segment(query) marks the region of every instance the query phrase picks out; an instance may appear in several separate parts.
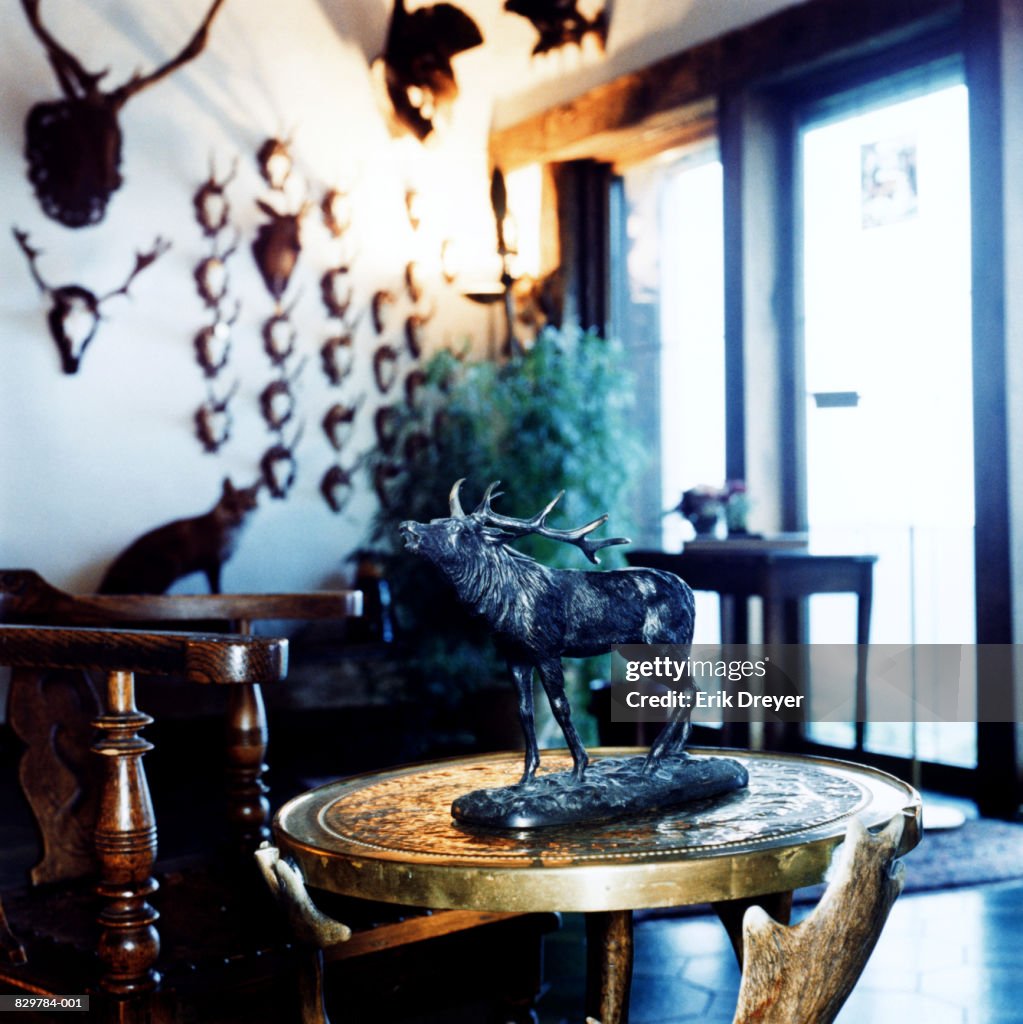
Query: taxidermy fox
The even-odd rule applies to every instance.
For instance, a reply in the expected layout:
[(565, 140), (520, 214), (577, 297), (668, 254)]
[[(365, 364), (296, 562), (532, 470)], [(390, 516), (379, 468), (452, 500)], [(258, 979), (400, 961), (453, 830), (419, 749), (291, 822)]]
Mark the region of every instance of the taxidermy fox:
[(248, 488), (236, 489), (228, 478), (224, 478), (222, 496), (213, 508), (203, 515), (172, 521), (142, 535), (120, 554), (106, 572), (97, 592), (105, 594), (162, 594), (179, 578), (201, 571), (206, 575), (212, 593), (220, 593), (221, 567), (233, 554), (250, 513), (256, 508), (261, 481)]

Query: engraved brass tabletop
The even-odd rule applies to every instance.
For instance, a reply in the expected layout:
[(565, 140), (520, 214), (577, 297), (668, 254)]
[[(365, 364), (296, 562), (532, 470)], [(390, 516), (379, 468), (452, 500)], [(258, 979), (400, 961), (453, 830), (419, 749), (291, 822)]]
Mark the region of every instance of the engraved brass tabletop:
[[(474, 788), (513, 784), (521, 773), (521, 753), (508, 753), (459, 758), (362, 775), (320, 787), (291, 801), (277, 814), (273, 828), (282, 853), (295, 859), (309, 885), (352, 896), (424, 907), (509, 911), (617, 911), (737, 899), (787, 891), (820, 882), (852, 816), (873, 830), (902, 815), (906, 822), (899, 856), (913, 848), (920, 838), (920, 797), (910, 786), (882, 772), (842, 761), (746, 751), (727, 751), (749, 769), (749, 788), (678, 810), (626, 820), (517, 832), (490, 831), (457, 824), (450, 816), (452, 799)], [(568, 754), (548, 753), (542, 761), (545, 771), (571, 768)], [(642, 751), (593, 750), (595, 758)], [(723, 751), (691, 750), (697, 756)]]

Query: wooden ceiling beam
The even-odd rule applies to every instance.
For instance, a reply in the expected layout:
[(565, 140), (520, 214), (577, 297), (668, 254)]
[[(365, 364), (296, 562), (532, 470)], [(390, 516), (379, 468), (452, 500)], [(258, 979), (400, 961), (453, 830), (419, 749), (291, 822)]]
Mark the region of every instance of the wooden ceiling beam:
[(805, 72), (847, 54), (889, 46), (922, 31), (951, 23), (961, 14), (961, 0), (813, 0), (783, 10), (776, 15), (602, 84), (575, 98), (491, 134), (490, 147), (493, 162), (507, 170), (533, 163), (590, 157), (605, 159), (618, 143), (627, 151), (636, 141), (671, 124), (680, 129), (697, 124), (717, 95), (800, 71)]

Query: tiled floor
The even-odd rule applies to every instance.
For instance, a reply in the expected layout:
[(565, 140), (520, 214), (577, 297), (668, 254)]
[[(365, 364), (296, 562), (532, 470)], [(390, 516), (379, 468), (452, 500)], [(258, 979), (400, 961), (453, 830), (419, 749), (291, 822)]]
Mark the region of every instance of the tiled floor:
[[(906, 895), (899, 898), (865, 971), (837, 1021), (846, 1024), (1023, 1024), (1023, 885), (1023, 881), (927, 894)], [(732, 1024), (740, 975), (723, 928), (713, 916), (692, 917), (640, 919), (635, 930), (635, 964), (630, 1017), (632, 1024)], [(540, 1024), (581, 1024), (584, 969), (582, 919), (569, 914), (561, 931), (547, 940), (546, 973), (552, 986), (541, 1002)]]

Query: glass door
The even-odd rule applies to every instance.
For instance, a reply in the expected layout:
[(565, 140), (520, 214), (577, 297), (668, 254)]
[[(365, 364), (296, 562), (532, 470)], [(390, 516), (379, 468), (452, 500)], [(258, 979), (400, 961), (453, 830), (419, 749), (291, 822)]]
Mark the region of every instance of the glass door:
[[(966, 644), (974, 642), (973, 506), (970, 254), (967, 95), (965, 85), (947, 82), (935, 88), (827, 111), (810, 111), (798, 133), (801, 313), (806, 401), (806, 464), (807, 521), (814, 544), (822, 549), (878, 554), (870, 640), (890, 644)], [(914, 726), (908, 723), (868, 723), (863, 746), (872, 752), (970, 767), (976, 763), (976, 729), (972, 723)], [(850, 612), (844, 596), (819, 596), (810, 601), (810, 642), (848, 642)], [(811, 726), (810, 738), (833, 746), (853, 746), (853, 723)]]

